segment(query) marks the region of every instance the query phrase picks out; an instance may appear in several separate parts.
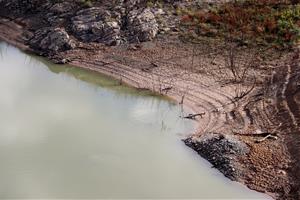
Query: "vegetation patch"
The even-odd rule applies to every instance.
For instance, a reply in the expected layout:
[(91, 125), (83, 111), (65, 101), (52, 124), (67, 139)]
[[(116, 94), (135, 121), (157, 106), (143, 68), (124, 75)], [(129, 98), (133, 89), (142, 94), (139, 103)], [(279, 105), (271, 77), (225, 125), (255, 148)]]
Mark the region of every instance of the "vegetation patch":
[(192, 8), (181, 11), (182, 15), (181, 24), (184, 27), (188, 28), (189, 32), (193, 32), (193, 35), (200, 36), (216, 36), (225, 38), (229, 38), (246, 43), (254, 42), (258, 44), (269, 45), (271, 44), (278, 47), (289, 47), (299, 43), (300, 37), (300, 1), (266, 0), (246, 0), (244, 1), (234, 1), (208, 7), (208, 9)]

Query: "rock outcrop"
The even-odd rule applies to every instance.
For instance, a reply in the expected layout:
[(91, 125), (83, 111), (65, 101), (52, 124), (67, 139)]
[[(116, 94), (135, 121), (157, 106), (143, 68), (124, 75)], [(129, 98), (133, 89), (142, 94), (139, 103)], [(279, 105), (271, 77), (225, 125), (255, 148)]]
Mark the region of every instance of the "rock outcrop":
[[(69, 0), (62, 1), (56, 0), (0, 0), (0, 6), (10, 11), (24, 14), (29, 13), (38, 17), (38, 21), (32, 22), (33, 31), (36, 31), (35, 35), (40, 34), (46, 36), (50, 30), (44, 27), (50, 27), (54, 29), (61, 27), (67, 30), (79, 40), (83, 42), (96, 42), (103, 43), (107, 45), (118, 45), (122, 43), (133, 42), (144, 42), (153, 40), (156, 36), (158, 34), (160, 25), (156, 20), (154, 12), (159, 15), (164, 12), (161, 8), (159, 12), (153, 8), (149, 8), (146, 6), (147, 2), (146, 0), (123, 0), (94, 2), (92, 7), (87, 8), (82, 2)], [(62, 49), (57, 44), (55, 44), (56, 48), (52, 46), (47, 49)], [(67, 34), (65, 31), (62, 36), (67, 38)], [(40, 49), (44, 49), (47, 47), (40, 47)], [(46, 40), (50, 39), (48, 36)]]
[(150, 11), (151, 10), (147, 8), (143, 10), (132, 10), (129, 14), (127, 18), (127, 27), (129, 34), (129, 39), (130, 41), (134, 41), (141, 42), (150, 41), (154, 39), (158, 32), (158, 22), (157, 24), (154, 14)]
[(33, 37), (29, 40), (29, 45), (34, 49), (44, 52), (49, 55), (68, 50), (75, 48), (75, 42), (71, 39), (70, 38), (67, 32), (62, 28), (44, 28), (35, 32)]
[(239, 156), (244, 156), (248, 154), (250, 150), (248, 146), (233, 136), (225, 135), (217, 133), (207, 133), (198, 138), (190, 137), (184, 140), (185, 144), (193, 149), (200, 155), (204, 158), (208, 160), (214, 167), (221, 171), (224, 175), (232, 180), (237, 180), (239, 177), (241, 172), (241, 168), (236, 166), (238, 162), (237, 160)]
[(155, 19), (154, 15), (149, 9), (139, 10), (134, 10), (130, 11), (128, 15), (124, 15), (121, 11), (112, 11), (99, 7), (93, 7), (88, 9), (80, 10), (71, 20), (71, 28), (75, 36), (81, 40), (85, 42), (100, 42), (109, 45), (117, 45), (121, 43), (126, 41), (135, 42), (143, 42), (153, 40), (158, 32), (158, 25)]
[(48, 11), (47, 11), (45, 16), (43, 17), (45, 21), (47, 21), (52, 27), (63, 26), (64, 26), (69, 23), (68, 22), (70, 17), (74, 16), (74, 14), (78, 8), (78, 5), (74, 4), (73, 2), (67, 1), (62, 1), (64, 2), (55, 3), (49, 7)]
[(76, 15), (76, 16), (71, 19), (71, 27), (73, 32), (75, 36), (85, 42), (101, 42), (110, 45), (115, 45), (119, 44), (121, 39), (120, 34), (120, 15), (111, 12), (102, 8), (98, 7), (93, 7), (88, 9), (80, 10)]

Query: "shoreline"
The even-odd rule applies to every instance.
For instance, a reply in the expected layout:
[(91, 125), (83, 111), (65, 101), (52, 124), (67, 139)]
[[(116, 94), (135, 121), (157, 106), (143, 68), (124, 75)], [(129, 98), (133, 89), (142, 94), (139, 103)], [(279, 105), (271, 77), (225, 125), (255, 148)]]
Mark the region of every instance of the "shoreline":
[[(172, 99), (178, 103), (182, 103), (182, 106), (191, 110), (193, 114), (206, 113), (202, 116), (197, 118), (197, 126), (194, 133), (185, 140), (191, 139), (197, 141), (200, 136), (204, 133), (224, 133), (226, 140), (229, 131), (235, 130), (240, 130), (253, 131), (253, 128), (245, 110), (237, 109), (237, 121), (227, 114), (239, 107), (241, 103), (233, 102), (235, 87), (228, 85), (222, 85), (222, 83), (217, 83), (205, 74), (195, 73), (177, 67), (173, 67), (171, 63), (163, 64), (158, 67), (153, 67), (152, 61), (147, 60), (147, 57), (137, 57), (136, 54), (142, 52), (144, 56), (160, 53), (165, 48), (162, 48), (163, 44), (153, 42), (149, 42), (144, 45), (141, 50), (131, 50), (127, 55), (123, 50), (103, 46), (96, 44), (80, 44), (78, 48), (66, 52), (62, 52), (59, 56), (68, 60), (67, 64), (103, 74), (118, 80), (138, 89), (145, 90), (149, 90), (160, 94)], [(234, 160), (234, 162), (224, 168), (224, 165), (215, 165), (210, 159), (211, 155), (203, 155), (198, 152), (203, 157), (208, 160), (227, 177), (233, 180), (241, 183), (253, 190), (267, 194), (275, 199), (280, 198), (280, 194), (275, 191), (271, 192), (269, 190), (274, 183), (264, 183), (271, 176), (273, 172), (266, 177), (263, 177), (264, 170), (257, 181), (262, 181), (262, 184), (251, 180), (256, 179), (248, 168), (247, 158), (241, 158), (241, 155), (222, 155), (220, 159)], [(2, 22), (0, 17), (0, 39), (26, 52), (33, 53), (39, 53), (26, 46), (22, 37), (24, 27), (14, 22)], [(278, 145), (273, 147), (271, 142), (268, 142), (267, 146), (259, 145), (255, 146), (255, 141), (244, 136), (236, 135), (232, 135), (236, 140), (241, 141), (253, 149), (257, 148), (260, 153), (260, 148), (264, 151), (269, 148), (279, 148), (280, 153), (284, 149), (278, 140)], [(254, 154), (252, 159), (250, 155), (251, 165), (255, 165), (260, 159), (260, 154)], [(227, 176), (222, 169), (228, 171), (227, 167), (235, 169)], [(185, 144), (197, 151), (195, 147)], [(169, 44), (169, 48), (172, 50), (173, 46)], [(127, 62), (128, 57), (133, 59)], [(274, 156), (272, 153), (267, 156)], [(217, 155), (221, 152), (215, 152)], [(242, 163), (241, 170), (239, 168)], [(237, 175), (236, 170), (239, 172)]]
[[(113, 64), (108, 68), (101, 67), (94, 63), (90, 64), (84, 60), (82, 61), (73, 61), (66, 63), (69, 65), (92, 71), (98, 73), (100, 73), (125, 83), (126, 84), (137, 89), (144, 90), (148, 90), (157, 94), (165, 96), (171, 99), (180, 104), (180, 101), (182, 101), (182, 95), (180, 95), (181, 91), (186, 89), (186, 87), (178, 88), (172, 88), (172, 91), (160, 92), (161, 88), (159, 88), (157, 79), (159, 79), (159, 74), (155, 77), (147, 77), (143, 75), (134, 80), (132, 73), (141, 73), (139, 69), (135, 69), (127, 74), (128, 66), (118, 64), (117, 62), (115, 66)], [(27, 53), (36, 54), (36, 52), (28, 46), (21, 42), (19, 37), (21, 37), (22, 33), (21, 27), (14, 23), (12, 25), (14, 31), (17, 31), (17, 34), (11, 35), (9, 36), (12, 30), (7, 30), (8, 33), (0, 33), (0, 39), (11, 45), (16, 47)], [(185, 95), (182, 105), (195, 113), (200, 113), (203, 109), (197, 105), (194, 94), (189, 95)], [(196, 135), (200, 132), (202, 132), (206, 129), (200, 126), (203, 121), (201, 117), (201, 121), (197, 120), (197, 126), (193, 134)], [(1, 28), (1, 22), (0, 25)], [(50, 58), (51, 63), (52, 62)]]

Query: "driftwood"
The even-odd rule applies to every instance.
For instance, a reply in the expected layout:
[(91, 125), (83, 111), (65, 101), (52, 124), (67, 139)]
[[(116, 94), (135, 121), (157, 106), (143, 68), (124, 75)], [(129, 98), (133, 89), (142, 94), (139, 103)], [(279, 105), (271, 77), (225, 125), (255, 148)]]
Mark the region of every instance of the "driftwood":
[(195, 120), (197, 116), (200, 116), (202, 118), (204, 114), (205, 116), (205, 112), (202, 113), (194, 114), (190, 114), (184, 117), (183, 118)]
[(260, 143), (266, 140), (267, 139), (272, 139), (277, 140), (278, 138), (276, 135), (272, 134), (268, 134), (268, 135), (264, 137), (261, 139), (255, 141), (255, 143)]
[(170, 87), (162, 88), (161, 90), (162, 92), (166, 92), (166, 93), (172, 89), (173, 87), (171, 85)]
[(282, 125), (282, 123), (281, 123), (270, 133), (263, 133), (266, 134), (262, 139), (254, 141), (257, 143), (260, 143), (266, 140), (267, 139), (272, 139), (277, 140), (278, 138), (277, 134), (276, 133), (278, 130)]
[(268, 139), (270, 139), (277, 140), (278, 138), (277, 134), (276, 133), (278, 130), (282, 125), (282, 123), (280, 123), (273, 131), (269, 132), (254, 133), (246, 134), (239, 133), (235, 133), (235, 135), (247, 136), (254, 137), (263, 137), (260, 139), (255, 140), (255, 143), (260, 143)]

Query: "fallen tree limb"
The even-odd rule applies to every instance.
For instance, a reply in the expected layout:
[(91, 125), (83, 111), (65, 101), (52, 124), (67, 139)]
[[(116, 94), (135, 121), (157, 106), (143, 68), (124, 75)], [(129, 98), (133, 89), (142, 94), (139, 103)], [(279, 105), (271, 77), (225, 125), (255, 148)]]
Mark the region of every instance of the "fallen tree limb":
[(202, 113), (194, 114), (190, 114), (184, 117), (183, 118), (195, 120), (197, 116), (200, 116), (202, 118), (204, 114), (205, 116), (205, 112)]
[(163, 92), (169, 93), (167, 92), (169, 91), (174, 88), (171, 86), (169, 87), (167, 87), (160, 90)]

